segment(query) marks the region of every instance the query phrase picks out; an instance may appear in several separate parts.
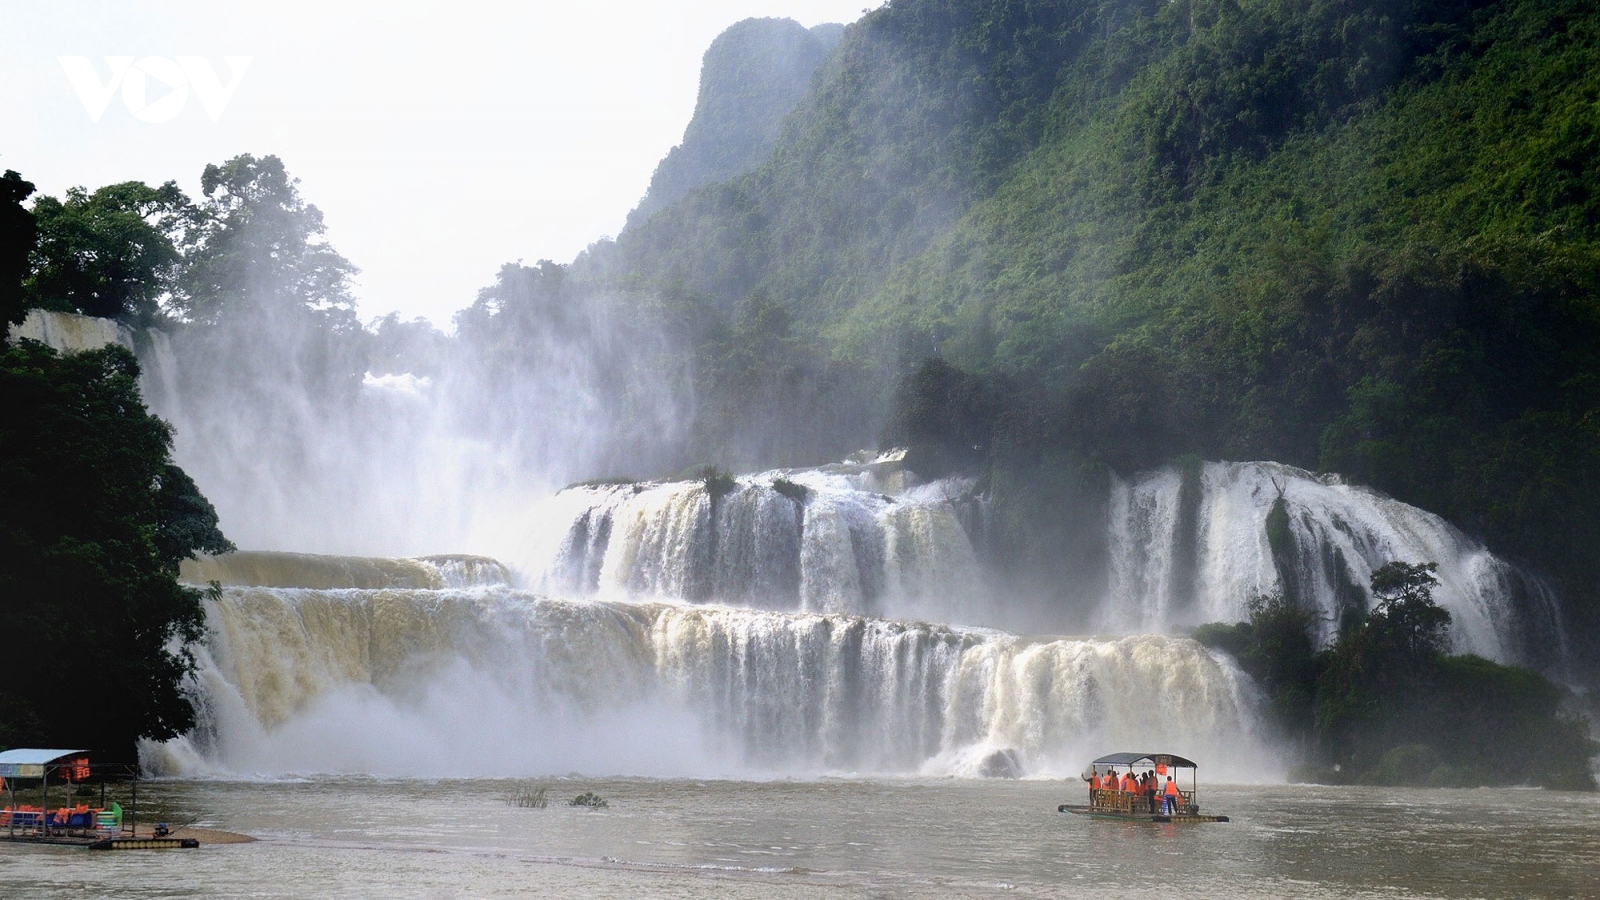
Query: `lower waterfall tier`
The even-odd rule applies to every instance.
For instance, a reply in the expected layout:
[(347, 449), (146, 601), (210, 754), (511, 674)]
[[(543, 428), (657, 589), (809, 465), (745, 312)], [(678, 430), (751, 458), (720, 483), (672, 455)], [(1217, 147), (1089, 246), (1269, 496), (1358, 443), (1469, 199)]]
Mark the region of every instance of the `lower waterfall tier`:
[(146, 762), (169, 771), (251, 773), (342, 772), (405, 775), (526, 775), (547, 774), (746, 775), (845, 772), (976, 775), (995, 751), (1013, 750), (1027, 774), (1073, 775), (1094, 755), (1116, 749), (1169, 750), (1209, 762), (1212, 777), (1228, 776), (1228, 765), (1258, 764), (1255, 703), (1247, 678), (1188, 639), (1148, 636), (1111, 639), (1027, 638), (991, 631), (865, 618), (652, 603), (556, 600), (494, 586), (469, 590), (231, 588), (207, 606), (212, 635), (196, 655), (201, 726), (189, 737), (146, 749)]

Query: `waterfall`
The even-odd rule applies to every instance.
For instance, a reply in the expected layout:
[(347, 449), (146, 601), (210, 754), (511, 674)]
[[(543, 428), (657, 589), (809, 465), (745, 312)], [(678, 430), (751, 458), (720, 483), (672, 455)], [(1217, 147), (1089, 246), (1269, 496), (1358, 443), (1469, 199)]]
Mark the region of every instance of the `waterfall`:
[(1455, 649), (1559, 672), (1567, 653), (1555, 598), (1549, 589), (1439, 518), (1373, 491), (1275, 463), (1207, 463), (1113, 480), (1107, 511), (1105, 593), (1061, 621), (1090, 621), (1101, 636), (1063, 637), (1047, 624), (1027, 636), (984, 626), (999, 605), (979, 551), (990, 511), (969, 478), (918, 484), (891, 454), (812, 469), (757, 473), (712, 488), (702, 481), (604, 483), (568, 488), (539, 508), (548, 548), (522, 591), (512, 571), (488, 557), (436, 556), (390, 559), (255, 552), (204, 558), (183, 565), (184, 580), (222, 586), (206, 599), (209, 630), (192, 687), (201, 718), (195, 733), (144, 751), (147, 764), (174, 772), (357, 772), (404, 775), (601, 773), (699, 776), (844, 773), (980, 774), (993, 753), (1011, 751), (1029, 774), (1072, 775), (1087, 757), (1115, 748), (1167, 750), (1218, 762), (1222, 777), (1261, 777), (1255, 690), (1231, 662), (1181, 635), (1189, 625), (1245, 618), (1251, 597), (1279, 592), (1316, 613), (1321, 642), (1331, 641), (1340, 614), (1368, 606), (1372, 570), (1392, 560), (1438, 563), (1437, 602), (1451, 612)]
[(244, 551), (185, 560), (180, 567), (180, 578), (191, 584), (217, 583), (224, 586), (299, 587), (330, 590), (344, 588), (391, 588), (432, 589), (511, 585), (513, 576), (502, 563), (487, 557), (464, 555), (444, 555), (399, 559), (390, 559), (264, 551)]
[[(1315, 613), (1319, 644), (1332, 642), (1342, 614), (1369, 609), (1371, 572), (1390, 561), (1439, 564), (1436, 601), (1451, 613), (1454, 648), (1499, 661), (1529, 663), (1559, 676), (1569, 653), (1556, 598), (1544, 582), (1507, 563), (1436, 515), (1331, 477), (1269, 462), (1216, 462), (1113, 478), (1106, 527), (1106, 592), (1075, 609), (1059, 608), (1043, 627), (1065, 629), (1082, 622), (1103, 634), (1173, 634), (1206, 622), (1245, 620), (1251, 598), (1279, 593)], [(567, 596), (676, 599), (784, 611), (863, 615), (992, 626), (1003, 611), (972, 536), (984, 534), (989, 507), (968, 478), (916, 484), (893, 454), (809, 470), (783, 470), (740, 477), (733, 491), (715, 499), (700, 482), (659, 482), (575, 487), (563, 493), (571, 524), (537, 582), (546, 592)]]
[[(1322, 476), (1271, 462), (1207, 463), (1199, 471), (1197, 504), (1187, 529), (1179, 507), (1183, 476), (1169, 468), (1114, 482), (1111, 507), (1110, 596), (1098, 608), (1100, 626), (1114, 632), (1166, 631), (1211, 621), (1238, 621), (1247, 617), (1250, 597), (1280, 592), (1316, 613), (1320, 643), (1330, 643), (1345, 610), (1369, 608), (1368, 586), (1373, 571), (1391, 561), (1438, 563), (1436, 602), (1451, 613), (1454, 648), (1504, 662), (1528, 662), (1557, 669), (1568, 654), (1556, 599), (1547, 586), (1497, 557), (1439, 517), (1368, 489), (1345, 484), (1336, 476)], [(1281, 499), (1287, 540), (1274, 549), (1268, 521)], [(1185, 544), (1195, 563), (1185, 573), (1172, 563)]]
[[(1014, 749), (1030, 773), (1073, 775), (1087, 756), (1110, 746), (1157, 746), (1217, 761), (1254, 749), (1254, 700), (1246, 677), (1190, 640), (1157, 636), (1087, 639), (1039, 637), (861, 617), (627, 601), (553, 599), (500, 586), (440, 589), (235, 587), (206, 602), (211, 634), (199, 653), (195, 689), (202, 722), (192, 735), (146, 751), (147, 760), (176, 772), (364, 772), (384, 774), (549, 774), (613, 764), (629, 774), (756, 774), (844, 772), (976, 774), (983, 758), (997, 749)], [(621, 747), (636, 757), (615, 759)]]
[(93, 350), (115, 344), (134, 350), (135, 342), (133, 333), (115, 319), (37, 309), (28, 310), (23, 321), (9, 326), (5, 337), (11, 344), (26, 339), (40, 342), (63, 354), (67, 354)]
[(703, 483), (693, 481), (578, 486), (564, 493), (585, 498), (539, 583), (546, 590), (558, 594), (681, 599), (781, 610), (969, 621), (983, 599), (980, 572), (957, 499), (971, 500), (971, 479), (955, 479), (909, 487), (895, 456), (809, 470), (785, 470), (741, 477), (730, 492), (714, 498)]

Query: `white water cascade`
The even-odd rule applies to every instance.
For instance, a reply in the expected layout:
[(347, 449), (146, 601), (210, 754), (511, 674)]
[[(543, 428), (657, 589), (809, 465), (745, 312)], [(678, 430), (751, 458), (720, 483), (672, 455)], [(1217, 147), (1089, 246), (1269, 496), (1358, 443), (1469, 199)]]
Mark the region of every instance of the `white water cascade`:
[[(1086, 756), (1109, 746), (1160, 746), (1221, 762), (1254, 747), (1254, 702), (1247, 678), (1191, 641), (1150, 635), (1109, 639), (1023, 638), (998, 632), (867, 618), (669, 604), (553, 599), (492, 584), (438, 589), (227, 587), (207, 605), (211, 635), (200, 654), (196, 687), (203, 723), (193, 735), (146, 751), (147, 761), (180, 772), (353, 772), (409, 775), (611, 773), (674, 775), (858, 772), (976, 774), (995, 750), (1013, 750), (1029, 773), (1072, 775)], [(362, 573), (407, 567), (407, 561), (346, 563)], [(307, 560), (278, 559), (279, 581)], [(336, 566), (327, 558), (311, 574), (320, 580)], [(260, 572), (265, 554), (253, 554), (244, 569)], [(224, 559), (209, 570), (243, 576)]]
[(981, 623), (989, 610), (974, 545), (962, 518), (980, 519), (982, 503), (972, 496), (972, 479), (954, 478), (923, 485), (910, 484), (896, 454), (813, 469), (772, 472), (740, 478), (730, 492), (715, 498), (702, 482), (667, 482), (575, 487), (564, 492), (571, 521), (539, 584), (543, 589), (560, 595), (684, 599), (777, 610), (858, 614), (967, 623)]
[[(1541, 581), (1517, 570), (1436, 515), (1330, 477), (1270, 462), (1203, 464), (1187, 476), (1170, 467), (1111, 482), (1104, 537), (1104, 577), (1082, 580), (1107, 584), (1104, 593), (1061, 606), (1045, 617), (1046, 629), (1090, 629), (1101, 634), (1173, 634), (1206, 622), (1244, 620), (1252, 597), (1281, 593), (1315, 610), (1322, 643), (1333, 640), (1342, 613), (1368, 609), (1371, 574), (1388, 561), (1439, 564), (1436, 601), (1451, 613), (1455, 650), (1557, 670), (1568, 655), (1555, 596)], [(982, 566), (988, 503), (973, 495), (973, 481), (958, 478), (917, 485), (894, 454), (811, 470), (784, 470), (741, 477), (733, 491), (715, 499), (700, 481), (579, 486), (565, 490), (552, 514), (570, 521), (538, 584), (558, 595), (618, 598), (677, 598), (777, 610), (850, 613), (985, 626), (1004, 620)], [(1276, 506), (1280, 536), (1276, 553), (1270, 535)]]
[[(1501, 662), (1526, 662), (1558, 669), (1568, 655), (1556, 597), (1542, 581), (1520, 572), (1438, 516), (1368, 489), (1275, 462), (1205, 463), (1186, 488), (1183, 475), (1170, 467), (1113, 483), (1109, 519), (1109, 591), (1095, 612), (1098, 626), (1108, 632), (1169, 631), (1212, 621), (1234, 622), (1246, 618), (1251, 597), (1282, 593), (1315, 610), (1322, 643), (1331, 642), (1344, 611), (1368, 609), (1371, 574), (1387, 562), (1438, 563), (1435, 600), (1451, 614), (1451, 636), (1457, 652), (1475, 653)], [(1281, 500), (1280, 546), (1275, 556), (1270, 518)]]
[[(1342, 611), (1367, 608), (1371, 571), (1391, 560), (1439, 563), (1436, 599), (1451, 613), (1457, 650), (1557, 669), (1564, 651), (1554, 599), (1546, 589), (1434, 515), (1334, 479), (1271, 463), (1213, 463), (1110, 481), (1104, 532), (1104, 592), (1059, 611), (1062, 626), (1036, 628), (1032, 638), (984, 626), (1001, 607), (986, 565), (989, 506), (967, 478), (917, 484), (893, 454), (814, 469), (759, 473), (728, 482), (613, 483), (569, 488), (539, 508), (549, 533), (525, 591), (514, 573), (491, 559), (462, 555), (387, 559), (244, 552), (188, 563), (184, 579), (223, 587), (208, 603), (209, 638), (197, 652), (201, 727), (183, 739), (145, 749), (148, 764), (177, 772), (545, 775), (569, 772), (695, 776), (848, 773), (984, 774), (997, 756), (1018, 759), (1027, 774), (1070, 775), (1105, 748), (1162, 748), (1213, 761), (1213, 777), (1263, 777), (1255, 689), (1231, 662), (1181, 635), (1188, 625), (1245, 618), (1251, 596), (1282, 591), (1315, 608), (1326, 640)], [(1101, 637), (1063, 637), (1087, 622)]]

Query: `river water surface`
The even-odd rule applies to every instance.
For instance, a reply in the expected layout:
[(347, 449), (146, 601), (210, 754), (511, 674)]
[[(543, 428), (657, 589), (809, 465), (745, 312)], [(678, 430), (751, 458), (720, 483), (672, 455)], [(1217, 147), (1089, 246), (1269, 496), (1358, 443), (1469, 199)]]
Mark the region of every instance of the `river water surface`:
[[(574, 778), (542, 781), (323, 779), (296, 781), (160, 781), (141, 785), (142, 817), (251, 833), (262, 841), (184, 851), (102, 854), (77, 849), (0, 846), (0, 897), (244, 898), (357, 897), (413, 898), (588, 897), (985, 897), (989, 896), (1142, 897), (1600, 897), (1600, 796), (1528, 790), (1450, 790), (1201, 785), (1204, 811), (1233, 816), (1228, 824), (1177, 826), (1100, 821), (1055, 812), (1061, 802), (1081, 802), (1081, 782), (900, 779), (748, 782)], [(526, 783), (547, 785), (552, 804), (542, 809), (513, 807), (507, 797)], [(599, 792), (610, 803), (607, 809), (571, 808), (564, 802), (585, 791)]]

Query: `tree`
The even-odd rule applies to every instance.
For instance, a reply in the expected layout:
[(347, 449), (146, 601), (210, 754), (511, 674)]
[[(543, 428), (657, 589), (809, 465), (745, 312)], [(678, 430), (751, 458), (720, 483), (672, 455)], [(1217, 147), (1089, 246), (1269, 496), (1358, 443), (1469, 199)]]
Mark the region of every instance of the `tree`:
[(34, 185), (23, 180), (17, 172), (8, 169), (0, 179), (0, 339), (9, 325), (20, 324), (26, 316), (27, 300), (22, 283), (28, 272), (29, 259), (37, 240), (37, 227), (34, 215), (21, 204), (34, 192)]
[(1344, 631), (1328, 655), (1317, 684), (1317, 718), (1326, 750), (1335, 758), (1359, 769), (1374, 766), (1379, 756), (1392, 747), (1427, 737), (1431, 726), (1427, 712), (1437, 686), (1439, 669), (1447, 645), (1449, 614), (1431, 599), (1437, 565), (1392, 561), (1376, 570), (1370, 584), (1376, 604), (1358, 627)]
[(64, 200), (42, 196), (33, 207), (40, 235), (26, 286), (33, 305), (76, 310), (88, 315), (126, 319), (140, 325), (148, 325), (160, 317), (160, 301), (174, 291), (183, 260), (176, 244), (195, 223), (197, 210), (173, 181), (156, 188), (136, 181), (102, 187), (91, 193), (80, 187), (69, 189)]
[(1394, 560), (1372, 573), (1371, 588), (1378, 605), (1369, 616), (1366, 626), (1383, 645), (1390, 655), (1414, 668), (1432, 661), (1448, 649), (1449, 612), (1439, 607), (1432, 599), (1432, 589), (1439, 583), (1434, 574), (1438, 567), (1436, 563), (1413, 565)]
[(353, 320), (354, 300), (350, 291), (350, 279), (358, 270), (326, 241), (322, 212), (304, 201), (279, 157), (243, 154), (220, 165), (207, 165), (202, 175), (203, 210), (199, 224), (185, 240), (186, 269), (173, 307), (190, 321), (211, 321), (239, 307), (270, 311), (314, 311), (341, 323)]
[(192, 226), (183, 236), (184, 268), (171, 301), (172, 312), (193, 326), (173, 339), (183, 381), (222, 399), (219, 405), (258, 404), (251, 417), (276, 429), (299, 411), (301, 397), (328, 402), (341, 411), (358, 392), (366, 365), (366, 336), (355, 315), (350, 279), (357, 270), (327, 242), (321, 211), (301, 198), (297, 185), (277, 156), (256, 157), (246, 154), (204, 169), (202, 180), (203, 201)]
[(188, 645), (202, 637), (201, 592), (177, 583), (179, 561), (196, 551), (219, 552), (232, 547), (217, 529), (216, 515), (183, 471), (170, 462), (171, 428), (147, 412), (138, 393), (138, 364), (121, 346), (65, 356), (29, 340), (0, 351), (0, 547), (0, 609), (9, 635), (6, 686), (0, 693), (0, 745), (83, 746), (131, 759), (138, 738), (168, 739), (193, 728), (196, 714), (181, 685), (194, 666)]
[(892, 397), (890, 418), (880, 441), (886, 445), (907, 445), (906, 465), (923, 477), (937, 478), (956, 470), (976, 471), (980, 468), (990, 449), (995, 422), (1002, 409), (998, 393), (986, 379), (961, 369), (938, 357), (927, 357), (901, 378)]
[(1222, 650), (1235, 657), (1242, 669), (1260, 682), (1266, 690), (1277, 724), (1289, 733), (1304, 733), (1313, 706), (1319, 669), (1316, 648), (1312, 638), (1313, 613), (1290, 603), (1280, 594), (1255, 596), (1248, 602), (1249, 621), (1230, 625), (1212, 622), (1196, 629), (1195, 638), (1207, 646)]

